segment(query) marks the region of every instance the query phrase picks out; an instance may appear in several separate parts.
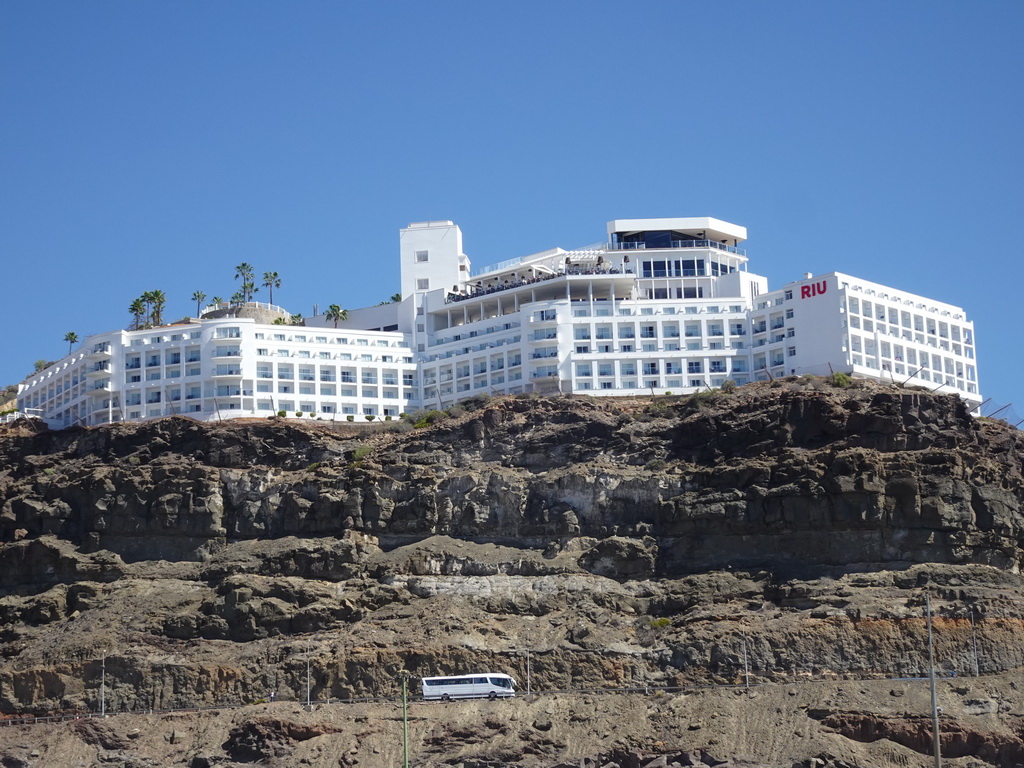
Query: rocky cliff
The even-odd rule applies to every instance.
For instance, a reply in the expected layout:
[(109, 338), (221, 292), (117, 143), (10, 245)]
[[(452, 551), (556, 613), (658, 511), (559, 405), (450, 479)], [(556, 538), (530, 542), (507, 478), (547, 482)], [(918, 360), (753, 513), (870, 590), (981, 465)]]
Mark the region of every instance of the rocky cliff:
[[(309, 661), (312, 699), (394, 694), (400, 673), (423, 675), (484, 668), (510, 672), (536, 689), (661, 688), (749, 682), (824, 685), (839, 678), (885, 678), (923, 674), (924, 590), (934, 599), (938, 663), (945, 674), (1013, 675), (1024, 663), (1020, 569), (1024, 510), (1023, 439), (1007, 426), (972, 419), (958, 398), (867, 384), (837, 389), (821, 379), (793, 379), (689, 397), (612, 399), (512, 397), (474, 403), (414, 430), (408, 423), (375, 426), (267, 419), (204, 426), (184, 419), (56, 432), (35, 429), (29, 422), (0, 431), (0, 712), (93, 711), (104, 674), (106, 702), (118, 712), (253, 702), (275, 691), (282, 699), (303, 699)], [(418, 765), (554, 765), (567, 759), (680, 762), (719, 742), (711, 714), (694, 705), (685, 723), (623, 703), (633, 720), (592, 720), (573, 693), (562, 708), (532, 712), (548, 729), (528, 728), (529, 738), (462, 739), (415, 731)], [(744, 745), (752, 764), (917, 765), (928, 745), (912, 720), (923, 713), (881, 710), (866, 703), (841, 707), (842, 694), (806, 703), (793, 739), (720, 742), (708, 759)], [(949, 702), (949, 744), (983, 765), (1013, 765), (1023, 722), (1011, 693), (980, 692), (975, 683)], [(300, 727), (260, 758), (292, 765)], [(316, 765), (394, 764), (360, 750)], [(234, 765), (246, 752), (225, 748), (188, 757)], [(336, 723), (315, 738), (349, 739), (357, 720)], [(1009, 744), (1002, 752), (971, 747), (998, 737)], [(456, 732), (462, 715), (435, 727)]]

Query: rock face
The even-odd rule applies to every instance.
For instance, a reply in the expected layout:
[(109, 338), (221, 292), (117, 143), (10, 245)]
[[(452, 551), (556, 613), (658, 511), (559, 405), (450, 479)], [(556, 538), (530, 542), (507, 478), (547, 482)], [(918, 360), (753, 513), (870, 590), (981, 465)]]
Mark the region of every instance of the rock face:
[[(990, 564), (1013, 571), (1021, 562), (1022, 444), (1019, 434), (973, 421), (959, 398), (877, 388), (824, 391), (816, 379), (722, 395), (636, 404), (572, 399), (503, 399), (429, 430), (365, 435), (347, 425), (342, 432), (274, 420), (207, 426), (176, 418), (148, 424), (8, 437), (0, 441), (0, 536), (6, 542), (52, 534), (88, 551), (104, 549), (131, 560), (202, 559), (230, 541), (287, 536), (335, 536), (352, 529), (398, 543), (437, 534), (539, 547), (574, 537), (654, 537), (651, 568), (663, 576), (726, 567), (870, 566), (932, 562)], [(608, 568), (617, 548), (633, 564), (624, 542), (593, 558), (595, 567)]]
[[(837, 390), (819, 379), (797, 379), (684, 398), (612, 399), (514, 397), (491, 400), (422, 429), (269, 419), (206, 425), (181, 419), (52, 433), (21, 422), (0, 434), (0, 713), (96, 710), (101, 674), (107, 709), (122, 711), (247, 704), (269, 697), (305, 701), (307, 661), (315, 700), (396, 695), (398, 677), (489, 669), (508, 672), (537, 691), (628, 688), (648, 694), (660, 687), (916, 676), (926, 671), (924, 589), (931, 591), (939, 665), (944, 674), (1008, 674), (1024, 664), (1021, 576), (1024, 439), (1006, 426), (972, 419), (958, 398), (870, 385)], [(770, 741), (721, 736), (712, 710), (683, 704), (686, 694), (667, 692), (668, 714), (637, 707), (634, 722), (588, 726), (587, 705), (563, 709), (538, 702), (516, 728), (485, 718), (471, 734), (454, 714), (416, 732), (423, 765), (712, 765), (917, 765), (922, 710), (878, 712), (844, 702), (842, 692), (807, 700), (797, 726), (808, 738)], [(359, 723), (293, 722), (265, 712), (223, 723), (223, 731), (180, 759), (221, 766), (257, 760), (290, 765), (300, 751), (310, 765), (387, 765), (368, 735), (328, 758), (301, 751), (351, 738)], [(972, 689), (943, 730), (950, 750), (986, 765), (1013, 765), (1024, 728), (991, 692)], [(84, 724), (74, 738), (97, 753), (131, 752), (139, 742)], [(16, 750), (0, 754), (1, 765), (32, 760)]]

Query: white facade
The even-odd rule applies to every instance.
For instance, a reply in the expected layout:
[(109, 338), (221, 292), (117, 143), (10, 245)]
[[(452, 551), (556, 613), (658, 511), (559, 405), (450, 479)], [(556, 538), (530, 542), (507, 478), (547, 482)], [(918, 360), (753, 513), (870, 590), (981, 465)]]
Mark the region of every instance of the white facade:
[(380, 419), (421, 408), (443, 408), (472, 395), (527, 392), (604, 394), (677, 393), (796, 374), (842, 372), (959, 394), (975, 408), (980, 404), (973, 326), (961, 308), (838, 273), (806, 278), (769, 292), (766, 278), (747, 272), (744, 227), (707, 217), (609, 221), (606, 241), (570, 252), (557, 248), (471, 272), (459, 228), (450, 221), (415, 223), (401, 231), (402, 302), (353, 310), (337, 330), (324, 316), (308, 319), (305, 326), (272, 325), (265, 318), (223, 317), (223, 309), (186, 324), (139, 331), (117, 331), (88, 338), (75, 353), (26, 381), (18, 395), (19, 409), (59, 426), (141, 420), (179, 413), (203, 419), (269, 415), (282, 410), (333, 419)]
[(115, 421), (139, 421), (178, 413), (205, 420), (247, 416), (268, 416), (280, 411), (336, 420), (397, 417), (416, 396), (415, 363), (400, 334), (389, 332), (352, 332), (330, 328), (261, 324), (250, 318), (226, 317), (138, 331), (118, 331), (89, 337), (77, 352), (26, 381), (18, 395), (19, 411), (43, 417), (54, 426), (93, 425)]

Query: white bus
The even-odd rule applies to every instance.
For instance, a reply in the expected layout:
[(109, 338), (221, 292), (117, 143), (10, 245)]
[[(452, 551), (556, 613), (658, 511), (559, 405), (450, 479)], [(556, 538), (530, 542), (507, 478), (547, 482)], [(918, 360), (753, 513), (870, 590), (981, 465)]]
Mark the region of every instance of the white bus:
[(514, 679), (506, 674), (487, 672), (456, 676), (422, 677), (422, 696), (424, 700), (450, 700), (464, 698), (487, 698), (491, 699), (515, 697)]

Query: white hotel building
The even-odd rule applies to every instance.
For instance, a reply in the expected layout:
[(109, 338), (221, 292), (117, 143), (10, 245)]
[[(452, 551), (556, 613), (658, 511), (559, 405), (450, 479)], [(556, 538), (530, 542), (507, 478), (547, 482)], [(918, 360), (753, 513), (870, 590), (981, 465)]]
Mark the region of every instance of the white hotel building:
[(211, 306), (191, 322), (136, 331), (116, 331), (90, 336), (74, 353), (28, 379), (19, 389), (18, 410), (45, 418), (52, 426), (91, 425), (183, 414), (203, 420), (270, 415), (279, 411), (327, 419), (383, 419), (422, 408), (444, 408), (473, 395), (529, 392), (610, 395), (680, 393), (783, 376), (840, 371), (877, 380), (905, 382), (959, 395), (975, 408), (980, 405), (973, 325), (961, 308), (839, 273), (810, 276), (769, 292), (766, 278), (747, 271), (746, 229), (711, 217), (613, 220), (603, 242), (576, 250), (553, 249), (472, 271), (459, 228), (449, 220), (415, 223), (400, 231), (401, 302), (355, 310), (337, 327), (321, 315), (300, 326), (273, 324), (274, 319), (289, 317), (283, 309), (260, 304)]

